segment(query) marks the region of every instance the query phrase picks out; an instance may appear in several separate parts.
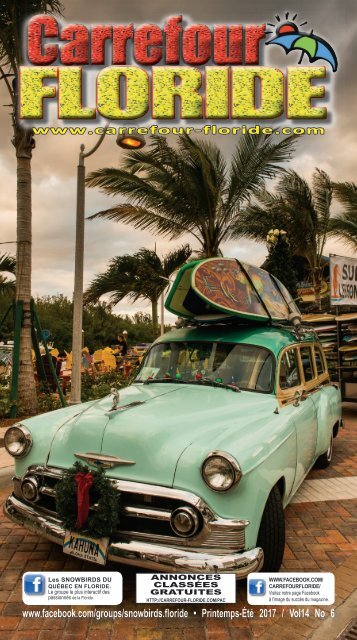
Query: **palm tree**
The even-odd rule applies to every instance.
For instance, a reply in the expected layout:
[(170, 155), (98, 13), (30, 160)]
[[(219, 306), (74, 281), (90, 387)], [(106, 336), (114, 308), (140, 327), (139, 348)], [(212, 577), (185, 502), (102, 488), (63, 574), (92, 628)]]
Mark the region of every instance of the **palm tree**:
[(12, 294), (15, 290), (15, 280), (9, 280), (7, 276), (2, 275), (3, 273), (7, 273), (15, 275), (16, 266), (16, 262), (15, 258), (7, 254), (0, 254), (0, 295), (8, 294)]
[(353, 183), (349, 183), (335, 183), (333, 186), (333, 191), (334, 195), (343, 207), (343, 211), (338, 213), (331, 222), (330, 233), (331, 236), (337, 236), (354, 249), (357, 249), (357, 185)]
[(87, 179), (89, 187), (98, 187), (108, 195), (125, 195), (129, 202), (119, 203), (109, 209), (101, 211), (92, 216), (130, 224), (137, 228), (151, 231), (175, 240), (185, 234), (193, 236), (200, 246), (199, 254), (203, 257), (219, 256), (221, 243), (234, 237), (234, 224), (238, 217), (242, 204), (262, 188), (266, 180), (272, 178), (283, 171), (281, 164), (290, 159), (295, 139), (289, 136), (276, 143), (276, 136), (245, 135), (241, 137), (228, 167), (220, 149), (213, 144), (184, 135), (179, 138), (177, 149), (170, 146), (165, 138), (154, 135), (149, 149), (132, 151), (124, 159), (123, 168), (105, 168), (92, 172)]
[(24, 311), (20, 341), (21, 354), (19, 371), (18, 394), (18, 400), (26, 407), (26, 411), (31, 414), (36, 412), (37, 402), (31, 353), (31, 316), (30, 311), (31, 289), (31, 251), (32, 247), (31, 230), (31, 163), (32, 151), (35, 145), (32, 128), (25, 128), (17, 121), (18, 91), (18, 70), (23, 61), (23, 57), (21, 45), (22, 39), (22, 26), (25, 20), (35, 14), (51, 13), (60, 12), (62, 7), (59, 0), (2, 0), (0, 6), (0, 79), (4, 81), (9, 94), (12, 123), (14, 135), (12, 141), (15, 148), (17, 161), (17, 244), (16, 301), (22, 301)]
[(308, 264), (317, 304), (321, 308), (321, 288), (323, 265), (322, 260), (324, 248), (331, 224), (332, 183), (326, 173), (320, 170), (316, 169), (313, 175), (312, 190), (305, 180), (293, 171), (286, 172), (278, 182), (275, 193), (263, 191), (258, 194), (254, 203), (247, 206), (241, 216), (236, 229), (237, 233), (245, 237), (265, 241), (269, 230), (277, 228), (286, 231), (289, 239), (292, 255), (304, 257)]
[(186, 262), (192, 253), (189, 245), (185, 245), (169, 253), (161, 260), (155, 251), (143, 248), (133, 255), (118, 256), (111, 261), (109, 267), (104, 273), (97, 275), (90, 285), (84, 296), (85, 303), (97, 302), (101, 296), (109, 293), (112, 304), (118, 304), (126, 295), (134, 302), (140, 299), (150, 300), (152, 307), (153, 338), (158, 336), (158, 300), (168, 286), (170, 276)]

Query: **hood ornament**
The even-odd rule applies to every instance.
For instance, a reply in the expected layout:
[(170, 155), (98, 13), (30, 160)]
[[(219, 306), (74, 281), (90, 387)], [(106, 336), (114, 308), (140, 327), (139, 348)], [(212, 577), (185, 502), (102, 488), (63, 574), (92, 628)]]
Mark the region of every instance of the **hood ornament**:
[(110, 411), (114, 411), (117, 410), (119, 401), (119, 389), (112, 387), (110, 393), (111, 393), (113, 397), (112, 404)]
[[(140, 400), (138, 401), (133, 401), (129, 403), (119, 406), (119, 389), (113, 387), (110, 392), (112, 396), (112, 404), (111, 408), (107, 411), (105, 413), (109, 418), (113, 418), (116, 413), (119, 412), (124, 411), (130, 408), (144, 404), (145, 401)], [(121, 386), (119, 382), (119, 386)]]
[(114, 456), (106, 455), (98, 453), (92, 452), (86, 453), (74, 453), (75, 457), (80, 459), (84, 461), (88, 464), (94, 466), (100, 467), (106, 469), (112, 468), (116, 466), (123, 465), (123, 466), (136, 465), (135, 461), (124, 459)]

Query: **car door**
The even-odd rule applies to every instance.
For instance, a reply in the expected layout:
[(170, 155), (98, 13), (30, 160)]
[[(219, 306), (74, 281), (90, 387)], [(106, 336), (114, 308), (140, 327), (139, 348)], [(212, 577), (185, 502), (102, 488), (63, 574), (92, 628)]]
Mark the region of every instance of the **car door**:
[(339, 396), (339, 392), (334, 385), (331, 385), (326, 361), (321, 346), (315, 342), (313, 349), (314, 353), (315, 375), (315, 385), (310, 389), (311, 397), (316, 407), (318, 424), (317, 455), (326, 450), (330, 440), (331, 432), (335, 424), (339, 422), (340, 415), (338, 410)]
[(303, 347), (295, 346), (285, 350), (280, 357), (279, 370), (279, 394), (283, 407), (284, 413), (294, 422), (296, 434), (296, 470), (293, 491), (301, 483), (314, 461), (317, 437), (317, 412), (315, 404), (307, 389), (310, 380), (314, 380), (315, 374), (311, 349), (300, 353)]
[(319, 387), (315, 369), (315, 360), (312, 343), (299, 346), (298, 350), (301, 366), (301, 371), (303, 384), (302, 397), (302, 402), (306, 404), (308, 422), (305, 429), (298, 429), (300, 437), (300, 446), (301, 460), (306, 474), (313, 464), (315, 457), (318, 429), (318, 422), (317, 413), (319, 398)]

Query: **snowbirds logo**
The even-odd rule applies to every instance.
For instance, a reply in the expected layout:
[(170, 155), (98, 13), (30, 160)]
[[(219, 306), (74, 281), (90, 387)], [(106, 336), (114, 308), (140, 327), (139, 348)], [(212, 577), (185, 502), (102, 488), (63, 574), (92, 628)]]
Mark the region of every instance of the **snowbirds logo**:
[[(139, 120), (151, 117), (154, 121), (166, 120), (215, 119), (219, 120), (274, 119), (284, 116), (288, 119), (326, 119), (328, 106), (319, 103), (325, 98), (325, 87), (320, 81), (326, 77), (326, 66), (300, 64), (305, 56), (305, 62), (326, 61), (336, 72), (337, 60), (334, 50), (326, 41), (311, 32), (301, 32), (295, 21), (296, 15), (290, 20), (287, 12), (285, 23), (277, 16), (276, 36), (264, 43), (282, 46), (288, 55), (294, 51), (301, 51), (301, 57), (297, 64), (283, 70), (263, 65), (261, 44), (270, 32), (266, 28), (266, 24), (252, 25), (226, 25), (184, 24), (181, 15), (168, 18), (162, 27), (155, 24), (145, 24), (135, 28), (133, 24), (95, 25), (72, 24), (61, 26), (55, 17), (47, 15), (35, 16), (29, 21), (25, 30), (28, 64), (20, 67), (19, 98), (19, 116), (25, 121), (46, 120), (46, 103), (57, 102), (59, 120), (94, 120), (101, 117), (110, 120)], [(84, 88), (95, 82), (96, 103), (91, 105)]]

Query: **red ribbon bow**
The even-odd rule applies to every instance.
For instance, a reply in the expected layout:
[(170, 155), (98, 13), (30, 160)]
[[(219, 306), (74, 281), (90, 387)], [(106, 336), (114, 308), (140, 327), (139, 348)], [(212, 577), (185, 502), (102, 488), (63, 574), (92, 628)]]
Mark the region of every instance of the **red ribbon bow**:
[(75, 480), (77, 483), (77, 517), (76, 528), (81, 529), (85, 522), (87, 521), (89, 513), (89, 490), (93, 483), (93, 477), (91, 473), (77, 473), (75, 476)]

